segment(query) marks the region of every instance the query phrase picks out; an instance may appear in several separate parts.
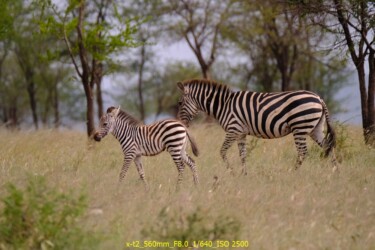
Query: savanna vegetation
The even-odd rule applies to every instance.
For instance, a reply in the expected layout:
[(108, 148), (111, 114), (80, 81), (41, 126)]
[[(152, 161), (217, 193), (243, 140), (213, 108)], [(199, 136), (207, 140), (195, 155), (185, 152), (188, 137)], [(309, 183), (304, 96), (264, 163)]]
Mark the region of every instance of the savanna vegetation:
[[(366, 0), (294, 1), (261, 0), (251, 1), (235, 0), (213, 1), (160, 0), (156, 1), (144, 0), (115, 1), (101, 0), (90, 1), (80, 0), (55, 1), (45, 0), (2, 0), (0, 4), (0, 115), (1, 125), (9, 129), (52, 127), (68, 127), (78, 122), (86, 126), (87, 136), (92, 135), (98, 117), (102, 115), (107, 105), (120, 104), (125, 109), (134, 113), (142, 120), (175, 115), (178, 96), (175, 86), (177, 81), (200, 77), (224, 82), (235, 88), (257, 91), (280, 91), (302, 89), (315, 91), (324, 98), (332, 113), (343, 111), (346, 107), (334, 95), (351, 79), (356, 79), (349, 83), (358, 86), (363, 132), (366, 144), (374, 144), (375, 102), (374, 2)], [(179, 43), (185, 44), (195, 61), (176, 61), (180, 51), (172, 52), (168, 48)]]
[[(375, 175), (375, 153), (363, 143), (361, 128), (343, 126), (336, 124), (338, 139), (337, 156), (340, 162), (340, 173), (333, 173), (330, 160), (321, 157), (322, 151), (309, 139), (309, 155), (299, 171), (288, 171), (295, 161), (296, 154), (292, 137), (273, 140), (260, 140), (249, 137), (248, 176), (240, 176), (240, 162), (236, 146), (230, 149), (228, 157), (236, 170), (234, 176), (227, 172), (219, 156), (219, 149), (224, 137), (224, 131), (215, 124), (194, 124), (191, 129), (202, 154), (195, 158), (199, 171), (200, 185), (195, 188), (190, 170), (186, 169), (181, 189), (176, 192), (176, 181), (177, 171), (168, 153), (142, 159), (151, 190), (146, 191), (133, 163), (123, 183), (118, 183), (118, 176), (122, 163), (123, 156), (120, 146), (113, 136), (109, 136), (99, 143), (92, 143), (83, 132), (69, 131), (43, 130), (36, 132), (8, 132), (1, 129), (0, 134), (3, 142), (0, 146), (1, 157), (0, 166), (0, 249), (60, 249), (75, 245), (74, 249), (138, 249), (128, 244), (150, 244), (145, 249), (166, 249), (168, 244), (173, 249), (185, 249), (174, 245), (176, 241), (200, 244), (200, 249), (212, 249), (209, 244), (238, 244), (239, 249), (373, 249), (375, 245)], [(232, 249), (221, 245), (221, 249)]]
[[(215, 246), (225, 249), (235, 246), (239, 249), (375, 249), (375, 156), (373, 146), (375, 142), (375, 67), (374, 2), (369, 0), (289, 1), (267, 0), (246, 1), (242, 0), (131, 0), (127, 1), (81, 0), (52, 1), (48, 0), (0, 0), (0, 249), (137, 249), (136, 244), (147, 244), (146, 249), (184, 248), (188, 246), (210, 249)], [(336, 154), (340, 164), (340, 174), (332, 172), (330, 160), (321, 159), (321, 150), (310, 141), (309, 156), (298, 171), (288, 171), (297, 159), (292, 137), (273, 140), (259, 140), (248, 137), (248, 176), (240, 176), (240, 162), (236, 146), (229, 151), (229, 159), (237, 171), (232, 175), (226, 171), (218, 152), (224, 138), (224, 131), (213, 123), (196, 123), (190, 128), (202, 154), (196, 158), (201, 184), (195, 188), (188, 168), (185, 172), (185, 178), (180, 190), (176, 191), (177, 171), (168, 153), (142, 159), (151, 191), (146, 192), (133, 165), (123, 183), (117, 183), (123, 156), (117, 141), (111, 136), (99, 143), (94, 143), (91, 136), (98, 119), (109, 105), (119, 105), (143, 121), (176, 115), (179, 94), (175, 82), (198, 77), (211, 79), (228, 84), (233, 89), (260, 91), (279, 91), (304, 89), (316, 92), (325, 100), (332, 115), (346, 109), (345, 101), (336, 99), (336, 93), (347, 84), (355, 84), (359, 88), (362, 124), (358, 127), (335, 123), (338, 138)], [(196, 61), (174, 60), (179, 54), (165, 56), (173, 45), (183, 43)], [(77, 124), (86, 131), (72, 129)], [(355, 82), (347, 83), (355, 74)]]

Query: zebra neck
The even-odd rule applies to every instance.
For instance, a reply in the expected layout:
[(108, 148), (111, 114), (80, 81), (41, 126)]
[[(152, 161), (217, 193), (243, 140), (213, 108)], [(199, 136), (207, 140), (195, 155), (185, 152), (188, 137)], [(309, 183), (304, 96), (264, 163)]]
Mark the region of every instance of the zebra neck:
[(117, 120), (114, 126), (112, 133), (115, 137), (117, 140), (122, 141), (126, 139), (134, 138), (133, 137), (133, 136), (136, 132), (139, 126), (138, 125), (133, 123), (129, 123), (125, 120)]
[(227, 91), (212, 91), (204, 100), (204, 101), (201, 105), (201, 110), (210, 116), (214, 117), (217, 120), (221, 123), (225, 117), (225, 115), (228, 111), (227, 110), (229, 106), (228, 104), (231, 98), (232, 94), (231, 92)]

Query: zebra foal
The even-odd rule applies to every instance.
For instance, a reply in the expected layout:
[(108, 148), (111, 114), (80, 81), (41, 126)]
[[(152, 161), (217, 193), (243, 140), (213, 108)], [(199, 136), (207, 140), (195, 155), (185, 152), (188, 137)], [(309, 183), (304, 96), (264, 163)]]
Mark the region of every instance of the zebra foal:
[[(325, 152), (325, 156), (332, 155), (333, 169), (336, 172), (337, 166), (334, 151), (335, 143), (335, 133), (331, 124), (327, 107), (323, 100), (317, 95), (311, 92), (302, 90), (297, 91), (262, 93), (246, 91), (231, 91), (228, 86), (213, 81), (201, 79), (194, 79), (176, 83), (183, 94), (179, 102), (178, 118), (187, 126), (198, 112), (202, 111), (215, 118), (226, 132), (225, 140), (221, 148), (220, 153), (228, 169), (231, 169), (226, 156), (227, 151), (233, 143), (237, 141), (242, 165), (242, 173), (246, 175), (246, 135), (251, 135), (261, 138), (268, 139), (279, 138), (292, 133), (298, 154), (295, 170), (301, 165), (307, 152), (306, 139), (309, 135)], [(327, 126), (327, 133), (325, 136), (323, 131), (325, 123)]]
[(145, 184), (148, 189), (148, 184), (146, 180), (141, 160), (141, 156), (151, 156), (156, 155), (167, 149), (178, 169), (178, 185), (182, 180), (184, 168), (184, 164), (188, 165), (193, 173), (194, 184), (198, 184), (198, 177), (194, 161), (186, 152), (186, 147), (189, 140), (192, 148), (193, 155), (197, 156), (199, 152), (195, 143), (184, 124), (176, 120), (165, 120), (154, 123), (150, 125), (145, 125), (124, 111), (114, 107), (109, 107), (106, 113), (100, 119), (99, 129), (94, 133), (94, 140), (99, 141), (109, 133), (112, 133), (120, 143), (124, 154), (124, 162), (119, 177), (120, 181), (123, 180), (127, 172), (132, 161), (134, 161), (141, 179)]

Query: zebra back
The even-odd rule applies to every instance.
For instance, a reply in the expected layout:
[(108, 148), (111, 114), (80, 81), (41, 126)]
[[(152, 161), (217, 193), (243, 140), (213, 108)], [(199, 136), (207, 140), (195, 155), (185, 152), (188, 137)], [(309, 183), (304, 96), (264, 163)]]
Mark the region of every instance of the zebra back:
[(179, 88), (184, 92), (178, 114), (179, 119), (188, 124), (195, 114), (200, 110), (217, 119), (225, 131), (238, 131), (238, 133), (242, 133), (254, 135), (263, 138), (275, 138), (287, 135), (295, 128), (300, 128), (304, 126), (309, 129), (319, 121), (322, 115), (323, 107), (320, 97), (311, 92), (302, 90), (298, 91), (280, 92), (265, 93), (245, 91), (238, 91), (234, 92), (227, 86), (211, 80), (203, 80), (192, 79), (178, 84)]

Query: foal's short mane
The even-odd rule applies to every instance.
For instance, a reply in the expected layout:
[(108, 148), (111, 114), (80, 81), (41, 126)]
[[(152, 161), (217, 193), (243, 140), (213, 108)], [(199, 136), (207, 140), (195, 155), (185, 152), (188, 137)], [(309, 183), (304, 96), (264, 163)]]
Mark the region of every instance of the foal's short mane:
[[(118, 117), (126, 119), (129, 125), (142, 125), (143, 123), (139, 120), (135, 118), (131, 115), (124, 111), (120, 109), (119, 114), (118, 112)], [(110, 107), (107, 109), (107, 113), (109, 113), (113, 111), (113, 109), (118, 109), (114, 107)]]
[(189, 80), (186, 80), (181, 83), (186, 86), (187, 85), (209, 85), (215, 87), (220, 87), (222, 91), (227, 91), (232, 92), (232, 90), (226, 85), (220, 83), (213, 80), (203, 79), (193, 79)]

